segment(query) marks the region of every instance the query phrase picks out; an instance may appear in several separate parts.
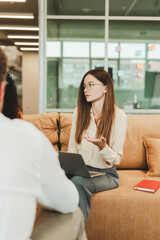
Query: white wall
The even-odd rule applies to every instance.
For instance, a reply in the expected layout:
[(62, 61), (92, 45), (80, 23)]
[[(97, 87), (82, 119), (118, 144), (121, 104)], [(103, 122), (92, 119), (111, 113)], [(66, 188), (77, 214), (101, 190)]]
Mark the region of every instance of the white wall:
[(23, 114), (33, 114), (38, 113), (38, 105), (39, 91), (39, 87), (38, 64), (39, 66), (38, 52), (23, 52), (22, 59), (22, 102)]

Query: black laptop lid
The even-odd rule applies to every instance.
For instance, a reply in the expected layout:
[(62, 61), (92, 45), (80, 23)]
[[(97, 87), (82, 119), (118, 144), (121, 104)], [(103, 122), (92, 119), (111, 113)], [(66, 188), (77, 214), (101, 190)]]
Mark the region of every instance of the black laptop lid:
[(90, 175), (87, 168), (81, 155), (77, 153), (61, 152), (59, 152), (59, 158), (60, 164), (63, 170), (65, 171), (66, 175), (76, 176), (80, 176), (88, 178), (90, 178)]

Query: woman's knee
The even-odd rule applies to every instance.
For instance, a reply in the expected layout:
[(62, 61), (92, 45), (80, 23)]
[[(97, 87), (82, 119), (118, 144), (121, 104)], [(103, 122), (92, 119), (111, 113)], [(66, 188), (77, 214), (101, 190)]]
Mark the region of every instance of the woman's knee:
[(115, 187), (116, 189), (119, 185), (119, 178), (114, 178)]
[(75, 176), (71, 178), (71, 181), (76, 184), (78, 183), (79, 184), (83, 184), (85, 180), (84, 177), (79, 176)]

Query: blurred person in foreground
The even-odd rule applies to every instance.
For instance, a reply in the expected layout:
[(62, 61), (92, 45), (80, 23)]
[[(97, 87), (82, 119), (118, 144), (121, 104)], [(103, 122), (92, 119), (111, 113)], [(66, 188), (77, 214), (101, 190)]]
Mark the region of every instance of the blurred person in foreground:
[(18, 103), (18, 96), (16, 86), (14, 81), (11, 75), (12, 74), (7, 74), (6, 81), (5, 93), (4, 98), (4, 103), (2, 113), (7, 117), (11, 119), (18, 118), (23, 119), (22, 111)]
[[(65, 175), (59, 164), (58, 155), (49, 141), (44, 135), (44, 134), (31, 124), (19, 119), (12, 120), (5, 117), (2, 113), (6, 82), (7, 62), (7, 58), (0, 47), (0, 167), (0, 240), (28, 240), (30, 237), (33, 229), (36, 211), (36, 203), (38, 202), (44, 206), (65, 214), (73, 212), (77, 209), (79, 198), (78, 193), (74, 185)], [(71, 234), (70, 239), (76, 239), (71, 236)], [(77, 239), (82, 239), (80, 236)], [(83, 224), (83, 217), (81, 221)]]

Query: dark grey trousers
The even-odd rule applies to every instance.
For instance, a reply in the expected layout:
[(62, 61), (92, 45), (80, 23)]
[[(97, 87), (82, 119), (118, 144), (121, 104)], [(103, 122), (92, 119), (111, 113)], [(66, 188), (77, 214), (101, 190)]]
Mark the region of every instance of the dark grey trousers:
[(86, 222), (90, 211), (91, 205), (91, 197), (93, 193), (95, 193), (112, 189), (118, 187), (119, 181), (119, 176), (116, 170), (115, 166), (105, 169), (99, 169), (91, 167), (88, 166), (88, 170), (91, 171), (96, 171), (103, 172), (106, 174), (104, 175), (91, 178), (86, 178), (79, 176), (75, 176), (71, 178), (72, 181), (75, 185), (79, 193), (80, 200), (79, 205), (82, 211)]

